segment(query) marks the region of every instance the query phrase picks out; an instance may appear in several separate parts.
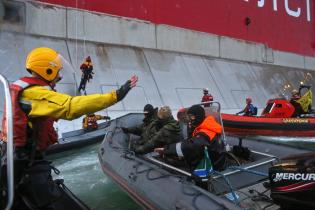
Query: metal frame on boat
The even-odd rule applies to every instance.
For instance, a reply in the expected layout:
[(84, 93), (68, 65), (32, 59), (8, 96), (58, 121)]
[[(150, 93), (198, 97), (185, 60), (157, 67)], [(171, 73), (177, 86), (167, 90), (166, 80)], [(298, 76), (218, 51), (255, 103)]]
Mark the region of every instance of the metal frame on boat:
[(0, 80), (4, 87), (5, 97), (5, 104), (7, 124), (6, 132), (7, 134), (7, 142), (6, 146), (7, 156), (6, 161), (7, 159), (7, 172), (8, 182), (7, 180), (8, 186), (8, 198), (7, 205), (5, 209), (6, 210), (8, 210), (12, 208), (14, 197), (14, 178), (13, 180), (14, 174), (14, 163), (13, 158), (14, 160), (13, 149), (13, 123), (12, 104), (11, 95), (10, 93), (9, 84), (7, 80), (4, 76), (0, 74)]

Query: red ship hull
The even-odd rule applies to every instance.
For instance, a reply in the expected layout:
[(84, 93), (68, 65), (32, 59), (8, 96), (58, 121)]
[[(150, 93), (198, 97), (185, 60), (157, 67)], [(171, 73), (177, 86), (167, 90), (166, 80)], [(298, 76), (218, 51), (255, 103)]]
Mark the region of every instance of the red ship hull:
[(296, 137), (315, 137), (315, 118), (269, 118), (263, 117), (245, 116), (241, 116), (230, 114), (222, 114), (222, 118), (225, 131), (227, 135), (240, 137), (263, 136), (273, 136)]
[(279, 1), (219, 0), (208, 0), (188, 1), (170, 0), (166, 1), (160, 0), (139, 0), (135, 1), (127, 0), (120, 1), (114, 0), (97, 0), (89, 1), (83, 0), (79, 1), (69, 0), (36, 0), (53, 4), (57, 4), (69, 7), (104, 13), (112, 15), (139, 19), (151, 22), (157, 24), (164, 24), (192, 30), (240, 39), (264, 44), (269, 48), (305, 55), (315, 56), (315, 42), (314, 37), (315, 33), (314, 22), (315, 7), (313, 1), (309, 0), (291, 1)]

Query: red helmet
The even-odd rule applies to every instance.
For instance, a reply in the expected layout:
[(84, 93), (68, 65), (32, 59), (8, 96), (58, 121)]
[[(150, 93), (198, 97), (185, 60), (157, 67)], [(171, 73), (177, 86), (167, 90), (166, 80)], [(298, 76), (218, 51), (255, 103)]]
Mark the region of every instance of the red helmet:
[(187, 111), (186, 108), (180, 108), (177, 113), (177, 118), (178, 120), (183, 122), (187, 121), (186, 116), (187, 118), (186, 111)]
[(181, 107), (178, 111), (178, 113), (183, 113), (187, 111), (186, 108)]
[(252, 101), (253, 100), (249, 97), (246, 98), (246, 103), (251, 103)]

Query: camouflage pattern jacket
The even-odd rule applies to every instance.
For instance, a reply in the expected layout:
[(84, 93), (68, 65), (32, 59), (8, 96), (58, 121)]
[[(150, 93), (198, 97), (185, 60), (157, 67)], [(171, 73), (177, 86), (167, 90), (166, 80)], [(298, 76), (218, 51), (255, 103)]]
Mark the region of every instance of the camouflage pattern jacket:
[(179, 142), (180, 140), (180, 126), (178, 122), (172, 117), (170, 117), (170, 118), (162, 120), (157, 120), (156, 123), (157, 128), (160, 127), (156, 133), (151, 137), (147, 139), (145, 139), (145, 143), (143, 145), (139, 145), (135, 146), (135, 152), (138, 154), (143, 154), (151, 152), (156, 148), (158, 147), (162, 147), (169, 144)]
[(153, 117), (146, 119), (145, 117), (142, 124), (138, 126), (130, 128), (128, 128), (128, 133), (129, 133), (140, 136), (141, 137), (137, 143), (138, 144), (143, 144), (154, 135), (157, 131), (157, 117)]

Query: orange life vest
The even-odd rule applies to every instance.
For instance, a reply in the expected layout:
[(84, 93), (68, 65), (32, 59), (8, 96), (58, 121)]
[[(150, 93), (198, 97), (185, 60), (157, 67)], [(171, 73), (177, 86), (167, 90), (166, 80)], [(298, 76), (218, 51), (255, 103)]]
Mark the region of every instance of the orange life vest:
[(98, 128), (97, 120), (96, 116), (90, 116), (87, 118), (88, 122), (88, 127), (96, 129)]
[(201, 132), (208, 136), (210, 141), (212, 141), (217, 134), (221, 134), (222, 130), (222, 126), (218, 123), (216, 121), (214, 117), (213, 116), (209, 116), (205, 118), (205, 119), (199, 126), (194, 129), (193, 136), (199, 135), (197, 134)]
[[(56, 143), (58, 139), (58, 136), (53, 126), (55, 119), (50, 117), (43, 117), (29, 118), (27, 114), (22, 110), (20, 103), (20, 97), (23, 91), (23, 90), (31, 86), (42, 86), (46, 87), (51, 90), (51, 88), (47, 83), (42, 80), (38, 78), (32, 77), (24, 77), (10, 85), (10, 91), (12, 100), (13, 120), (13, 141), (15, 147), (24, 147), (28, 143), (31, 137), (36, 143), (36, 150), (42, 151), (46, 149), (50, 145)], [(4, 111), (2, 122), (3, 141), (7, 142), (6, 123), (6, 116)], [(32, 129), (32, 136), (28, 136), (28, 129)], [(31, 128), (27, 125), (31, 122)]]

